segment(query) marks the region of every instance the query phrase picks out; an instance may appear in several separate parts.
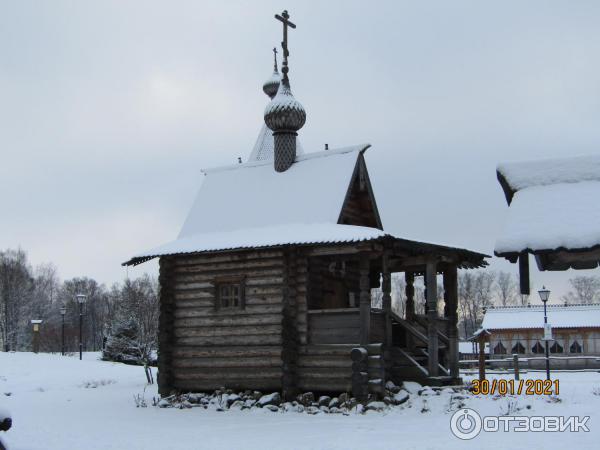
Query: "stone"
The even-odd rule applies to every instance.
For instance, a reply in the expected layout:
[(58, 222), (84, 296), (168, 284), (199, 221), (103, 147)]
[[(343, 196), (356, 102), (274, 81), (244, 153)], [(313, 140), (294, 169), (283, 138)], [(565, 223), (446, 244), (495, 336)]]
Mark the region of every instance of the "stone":
[(354, 412), (357, 414), (364, 414), (365, 410), (365, 407), (361, 404), (357, 404), (355, 408), (354, 407)]
[(386, 409), (386, 405), (384, 402), (378, 401), (373, 401), (369, 403), (368, 402), (366, 409), (380, 412)]
[(393, 402), (395, 405), (399, 405), (405, 403), (409, 398), (410, 397), (407, 391), (401, 389), (398, 393), (394, 394), (393, 398)]
[(321, 413), (321, 410), (318, 408), (314, 406), (309, 406), (306, 410), (307, 414), (309, 414), (313, 415)]
[(357, 399), (353, 397), (351, 398), (345, 402), (348, 409), (353, 409), (358, 403)]
[(239, 400), (237, 400), (230, 405), (230, 409), (243, 409), (245, 405), (243, 401)]
[(327, 396), (320, 396), (318, 400), (318, 405), (321, 406), (328, 406), (330, 401), (331, 401), (331, 397)]
[(254, 400), (257, 400), (262, 397), (262, 393), (259, 391), (253, 391), (251, 395)]
[(412, 394), (417, 395), (422, 388), (422, 385), (416, 382), (408, 381), (406, 381), (402, 383), (402, 388), (410, 394)]
[(336, 408), (339, 407), (340, 403), (340, 401), (338, 397), (333, 397), (330, 401), (328, 405), (328, 406), (330, 409), (336, 407)]
[(170, 402), (164, 399), (162, 399), (158, 402), (157, 406), (161, 408), (166, 408), (171, 406)]
[(337, 407), (332, 407), (330, 408), (329, 409), (329, 413), (334, 414), (339, 414), (343, 412), (342, 409), (341, 409)]
[(395, 385), (391, 380), (390, 380), (386, 382), (385, 387), (387, 390), (393, 393), (397, 393), (400, 389), (400, 387)]
[(252, 408), (256, 403), (257, 402), (253, 399), (249, 399), (244, 402), (244, 407), (250, 409), (248, 408)]
[(228, 394), (226, 400), (224, 398), (224, 400), (229, 408), (233, 403), (241, 400), (241, 397), (237, 394)]
[(347, 402), (348, 398), (349, 398), (347, 393), (343, 393), (339, 395), (339, 403), (340, 405), (344, 405)]
[(265, 407), (265, 409), (267, 409), (273, 412), (277, 412), (279, 411), (279, 407), (273, 404), (267, 404)]
[(275, 392), (273, 393), (261, 396), (257, 403), (259, 407), (263, 407), (268, 405), (272, 405), (279, 406), (281, 403), (281, 397), (279, 393)]
[(307, 392), (303, 394), (302, 394), (299, 399), (298, 401), (306, 407), (306, 406), (310, 406), (315, 400), (314, 398), (314, 394), (311, 392)]
[(301, 413), (305, 411), (305, 407), (301, 404), (297, 404), (294, 408), (294, 411)]
[(325, 413), (329, 413), (329, 408), (326, 406), (323, 405), (319, 407), (320, 410)]

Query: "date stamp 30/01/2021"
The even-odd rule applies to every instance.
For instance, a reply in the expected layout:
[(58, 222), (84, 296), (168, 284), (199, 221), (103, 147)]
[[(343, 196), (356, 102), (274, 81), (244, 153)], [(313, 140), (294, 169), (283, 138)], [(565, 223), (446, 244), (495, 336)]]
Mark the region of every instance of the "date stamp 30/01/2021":
[(478, 395), (559, 395), (559, 380), (546, 380), (534, 379), (508, 380), (504, 379), (482, 380), (474, 379), (472, 382), (471, 390), (473, 394)]

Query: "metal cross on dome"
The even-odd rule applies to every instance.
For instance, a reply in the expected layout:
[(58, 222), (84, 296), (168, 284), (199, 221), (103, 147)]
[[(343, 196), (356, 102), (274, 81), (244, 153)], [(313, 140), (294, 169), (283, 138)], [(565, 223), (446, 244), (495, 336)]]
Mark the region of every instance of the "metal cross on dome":
[(288, 81), (287, 73), (289, 71), (287, 59), (289, 55), (287, 44), (287, 36), (288, 26), (295, 30), (296, 25), (289, 20), (289, 15), (287, 10), (284, 10), (281, 15), (277, 14), (274, 17), (283, 23), (283, 40), (281, 44), (283, 49), (283, 58), (282, 71), (284, 80)]

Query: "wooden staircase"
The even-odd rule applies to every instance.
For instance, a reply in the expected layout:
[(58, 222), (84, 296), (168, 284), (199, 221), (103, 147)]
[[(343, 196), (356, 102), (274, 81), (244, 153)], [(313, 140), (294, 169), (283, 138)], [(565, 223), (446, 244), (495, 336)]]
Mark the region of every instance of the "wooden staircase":
[[(409, 322), (391, 312), (392, 332), (392, 345), (387, 351), (386, 358), (388, 362), (389, 377), (397, 384), (403, 381), (415, 381), (424, 384), (437, 386), (451, 384), (453, 380), (449, 373), (448, 369), (441, 364), (438, 364), (438, 374), (430, 375), (428, 368), (428, 355), (427, 319), (421, 316), (417, 320)], [(444, 361), (448, 346), (448, 338), (438, 329), (438, 342), (439, 360)]]

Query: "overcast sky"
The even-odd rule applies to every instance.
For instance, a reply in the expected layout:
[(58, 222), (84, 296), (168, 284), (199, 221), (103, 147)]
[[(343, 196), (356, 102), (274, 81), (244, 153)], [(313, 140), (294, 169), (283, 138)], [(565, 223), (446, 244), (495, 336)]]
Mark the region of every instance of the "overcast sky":
[[(594, 153), (600, 149), (600, 2), (504, 1), (500, 2), (252, 1), (72, 1), (5, 1), (0, 6), (0, 249), (23, 247), (33, 264), (54, 261), (63, 279), (85, 275), (109, 284), (127, 275), (120, 264), (134, 254), (176, 238), (202, 179), (200, 169), (232, 163), (249, 155), (260, 128), (267, 99), (260, 88), (272, 69), (271, 48), (281, 42), (281, 26), (272, 16), (286, 7), (299, 28), (290, 32), (290, 78), (294, 93), (307, 109), (307, 122), (299, 136), (307, 152), (365, 142), (373, 144), (366, 157), (385, 229), (401, 237), (461, 246), (491, 254), (508, 209), (494, 172), (497, 162)], [(532, 271), (534, 289), (545, 283), (559, 295), (574, 272), (540, 274)], [(130, 276), (157, 270), (153, 262), (128, 271)], [(513, 265), (494, 259), (491, 266), (497, 270), (515, 270)]]

